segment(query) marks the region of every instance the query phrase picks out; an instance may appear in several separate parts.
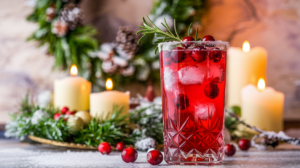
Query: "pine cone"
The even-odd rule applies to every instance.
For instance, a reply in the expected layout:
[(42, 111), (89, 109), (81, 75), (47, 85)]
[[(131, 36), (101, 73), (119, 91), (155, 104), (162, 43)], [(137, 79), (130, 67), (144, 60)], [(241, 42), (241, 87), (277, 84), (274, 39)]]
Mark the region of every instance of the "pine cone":
[(53, 22), (52, 27), (52, 33), (58, 35), (56, 36), (61, 37), (65, 35), (66, 35), (66, 34), (68, 30), (68, 24), (66, 22), (62, 21), (59, 21), (57, 20)]
[(64, 21), (68, 23), (70, 31), (71, 30), (75, 30), (76, 27), (81, 24), (82, 20), (82, 13), (79, 7), (77, 6), (73, 3), (68, 3), (70, 4), (65, 5), (63, 10), (60, 13), (59, 19), (60, 21)]
[(46, 13), (46, 21), (49, 22), (50, 22), (54, 19), (55, 15), (55, 10), (56, 12), (55, 6), (56, 5), (52, 4), (47, 8)]
[(117, 50), (121, 57), (125, 57), (124, 58), (129, 60), (133, 58), (135, 53), (138, 51), (138, 44), (137, 46), (138, 37), (132, 28), (128, 26), (121, 26), (118, 31), (117, 34), (116, 40), (117, 44)]

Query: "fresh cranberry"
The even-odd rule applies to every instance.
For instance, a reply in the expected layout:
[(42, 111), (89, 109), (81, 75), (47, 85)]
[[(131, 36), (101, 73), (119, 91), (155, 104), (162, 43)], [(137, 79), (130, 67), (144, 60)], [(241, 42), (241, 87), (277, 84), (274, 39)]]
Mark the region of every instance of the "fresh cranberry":
[(245, 138), (241, 139), (240, 139), (238, 143), (240, 149), (245, 151), (249, 149), (251, 145), (249, 140), (247, 139), (243, 139)]
[(217, 84), (213, 83), (209, 83), (211, 84), (207, 84), (204, 88), (204, 91), (205, 95), (211, 99), (213, 99), (217, 97), (219, 93), (219, 89)]
[(236, 150), (235, 146), (232, 144), (227, 144), (224, 148), (225, 155), (228, 156), (233, 156), (235, 154)]
[(219, 62), (221, 60), (222, 56), (222, 52), (219, 48), (215, 48), (211, 51), (210, 52), (210, 57), (209, 55), (210, 60), (213, 60), (213, 62)]
[(147, 157), (147, 161), (152, 165), (157, 165), (161, 163), (163, 161), (163, 157), (162, 153), (158, 150), (153, 150), (149, 152), (148, 151)]
[(64, 114), (68, 111), (69, 111), (69, 108), (65, 106), (65, 108), (64, 106), (61, 110), (61, 113)]
[(120, 142), (116, 144), (116, 148), (118, 151), (122, 151), (125, 147), (125, 144), (122, 142)]
[(204, 50), (204, 46), (195, 46), (197, 47), (193, 48), (192, 53), (192, 58), (194, 61), (199, 63), (205, 61), (207, 57), (208, 51)]
[(56, 113), (54, 116), (54, 119), (57, 120), (58, 120), (61, 114), (60, 113)]
[(183, 94), (180, 94), (176, 96), (175, 101), (175, 106), (177, 106), (177, 108), (183, 110), (187, 107), (189, 107), (189, 100), (187, 96)]
[(64, 114), (67, 115), (75, 115), (76, 111), (68, 111)]
[(195, 39), (194, 38), (190, 36), (185, 36), (187, 37), (183, 38), (182, 43), (183, 41), (182, 46), (186, 48), (190, 47), (190, 46), (194, 43), (190, 41), (195, 41)]
[(138, 152), (133, 148), (129, 147), (129, 148), (124, 149), (122, 152), (121, 156), (124, 162), (128, 163), (132, 162), (131, 163), (135, 162), (138, 156)]
[(207, 35), (203, 37), (202, 41), (215, 41), (214, 37), (210, 35)]
[(170, 57), (171, 52), (167, 50), (164, 50), (160, 52), (160, 56), (163, 61), (163, 64), (166, 65), (170, 65), (172, 61), (171, 60), (171, 55)]
[(98, 147), (98, 151), (103, 154), (108, 155), (110, 153), (112, 149), (110, 144), (106, 142), (101, 142), (103, 143), (100, 143)]
[(171, 52), (171, 58), (173, 62), (178, 63), (182, 62), (185, 58), (186, 56), (184, 48), (180, 47), (178, 47), (174, 48)]

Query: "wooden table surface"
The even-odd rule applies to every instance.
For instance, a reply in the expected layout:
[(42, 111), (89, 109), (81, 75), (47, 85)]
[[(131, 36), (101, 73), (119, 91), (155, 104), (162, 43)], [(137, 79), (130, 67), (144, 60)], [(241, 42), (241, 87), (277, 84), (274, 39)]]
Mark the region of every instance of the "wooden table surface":
[(158, 166), (152, 166), (146, 162), (146, 152), (139, 152), (137, 161), (133, 164), (127, 164), (123, 162), (120, 156), (120, 152), (113, 152), (108, 156), (102, 155), (96, 151), (77, 150), (43, 145), (33, 145), (26, 143), (20, 143), (19, 141), (15, 140), (0, 139), (0, 168), (18, 168), (22, 167), (29, 168), (38, 168), (42, 167), (44, 168), (61, 167), (65, 168), (84, 167), (90, 168), (91, 167), (101, 167), (114, 168), (123, 167), (146, 168), (163, 167), (190, 168), (194, 167), (233, 168), (243, 167), (250, 168), (258, 167), (261, 168), (300, 168), (300, 147), (284, 144), (280, 145), (276, 150), (260, 151), (252, 148), (247, 152), (238, 151), (233, 157), (226, 157), (225, 161), (221, 165), (205, 166), (171, 166), (163, 162)]

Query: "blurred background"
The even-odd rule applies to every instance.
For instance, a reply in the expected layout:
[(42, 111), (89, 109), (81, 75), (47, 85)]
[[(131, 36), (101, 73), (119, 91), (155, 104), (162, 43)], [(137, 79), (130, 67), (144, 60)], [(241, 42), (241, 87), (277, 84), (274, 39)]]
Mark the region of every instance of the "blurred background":
[[(215, 39), (229, 42), (230, 46), (241, 47), (244, 41), (249, 40), (251, 47), (260, 46), (266, 49), (268, 53), (267, 68), (267, 85), (285, 94), (284, 115), (284, 129), (300, 127), (300, 117), (300, 0), (207, 0), (198, 5), (196, 10), (191, 6), (187, 11), (182, 11), (182, 15), (187, 15), (189, 21), (194, 21), (199, 28), (199, 37), (209, 34), (213, 35)], [(53, 84), (54, 80), (68, 75), (69, 63), (57, 63), (58, 57), (49, 52), (47, 44), (39, 47), (37, 31), (42, 23), (38, 24), (38, 17), (34, 16), (26, 20), (33, 12), (39, 4), (34, 0), (0, 0), (0, 7), (0, 94), (0, 129), (4, 130), (4, 124), (10, 120), (8, 114), (17, 110), (19, 101), (29, 91), (35, 96), (42, 91), (47, 90), (53, 91)], [(172, 8), (152, 0), (83, 0), (80, 4), (82, 25), (92, 25), (96, 31), (97, 47), (101, 51), (94, 51), (99, 58), (108, 47), (99, 45), (116, 41), (119, 47), (121, 42), (116, 37), (122, 38), (125, 33), (130, 35), (130, 31), (136, 31), (142, 23), (142, 17), (148, 15), (154, 19), (159, 20), (158, 15), (172, 18), (180, 16), (173, 16), (168, 13), (164, 14), (164, 11), (169, 11), (177, 7)], [(128, 78), (113, 77), (120, 90), (130, 90), (133, 97), (138, 93), (145, 93), (148, 83), (154, 85), (156, 95), (160, 95), (160, 88), (155, 75), (155, 58), (148, 54), (153, 52), (152, 50), (148, 52), (142, 48), (137, 52), (137, 58), (150, 58), (150, 63), (145, 59), (147, 65), (152, 65), (147, 69), (142, 69), (143, 64), (132, 63), (135, 67), (136, 83), (128, 83)], [(101, 90), (104, 81), (96, 78), (106, 77), (106, 72), (98, 74), (96, 70), (87, 71), (88, 79), (100, 86), (93, 91)], [(103, 62), (94, 61), (93, 52), (91, 58), (84, 61), (92, 63), (83, 65), (95, 67), (101, 63), (103, 68)], [(56, 33), (61, 30), (63, 35), (64, 27), (58, 23)], [(35, 40), (25, 41), (35, 32)], [(47, 8), (49, 20), (51, 20), (51, 10)], [(128, 66), (121, 71), (130, 73)], [(91, 72), (95, 72), (95, 76), (91, 76)], [(127, 27), (120, 28), (120, 26), (131, 26)], [(75, 7), (69, 7), (70, 11)], [(83, 71), (86, 67), (82, 66)], [(53, 21), (50, 25), (54, 25)]]

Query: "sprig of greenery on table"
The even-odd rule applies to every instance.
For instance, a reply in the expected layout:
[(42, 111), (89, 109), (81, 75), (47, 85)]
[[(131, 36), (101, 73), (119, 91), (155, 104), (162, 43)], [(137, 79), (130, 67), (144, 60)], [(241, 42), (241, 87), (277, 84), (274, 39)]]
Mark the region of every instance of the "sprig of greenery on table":
[[(115, 108), (115, 109), (112, 113), (111, 117), (107, 117), (100, 121), (93, 119), (87, 127), (81, 130), (73, 135), (68, 132), (67, 122), (62, 119), (61, 117), (58, 121), (54, 119), (54, 114), (59, 112), (59, 109), (54, 108), (53, 106), (49, 106), (45, 108), (41, 108), (33, 103), (29, 101), (29, 95), (27, 94), (25, 99), (20, 103), (20, 108), (17, 113), (11, 114), (12, 122), (9, 122), (6, 126), (6, 130), (5, 135), (8, 137), (12, 137), (24, 140), (26, 136), (31, 135), (51, 140), (63, 142), (73, 142), (81, 144), (85, 144), (88, 146), (92, 146), (96, 147), (100, 143), (104, 141), (108, 142), (114, 145), (118, 142), (122, 141), (127, 144), (133, 144), (133, 138), (128, 135), (129, 128), (127, 128), (128, 122), (128, 116), (121, 115), (122, 109)], [(49, 114), (40, 120), (36, 124), (32, 124), (32, 118), (36, 110), (41, 110)]]
[[(163, 125), (162, 114), (162, 110), (161, 108), (157, 108), (153, 105), (150, 106), (145, 108), (141, 108), (134, 111), (130, 113), (130, 120), (132, 124), (133, 122), (133, 128), (135, 128), (131, 136), (137, 138), (143, 138), (150, 137), (154, 139), (155, 139), (158, 144), (163, 144)], [(147, 114), (145, 110), (151, 110), (152, 112), (151, 114)]]
[(133, 144), (133, 138), (129, 137), (128, 134), (126, 134), (124, 130), (128, 124), (129, 123), (128, 116), (120, 114), (122, 113), (122, 108), (114, 107), (113, 111), (111, 116), (107, 115), (103, 120), (92, 119), (88, 126), (82, 130), (74, 134), (74, 143), (85, 144), (88, 146), (92, 146), (96, 147), (102, 142), (108, 142), (114, 145), (119, 142), (123, 142), (126, 144)]

